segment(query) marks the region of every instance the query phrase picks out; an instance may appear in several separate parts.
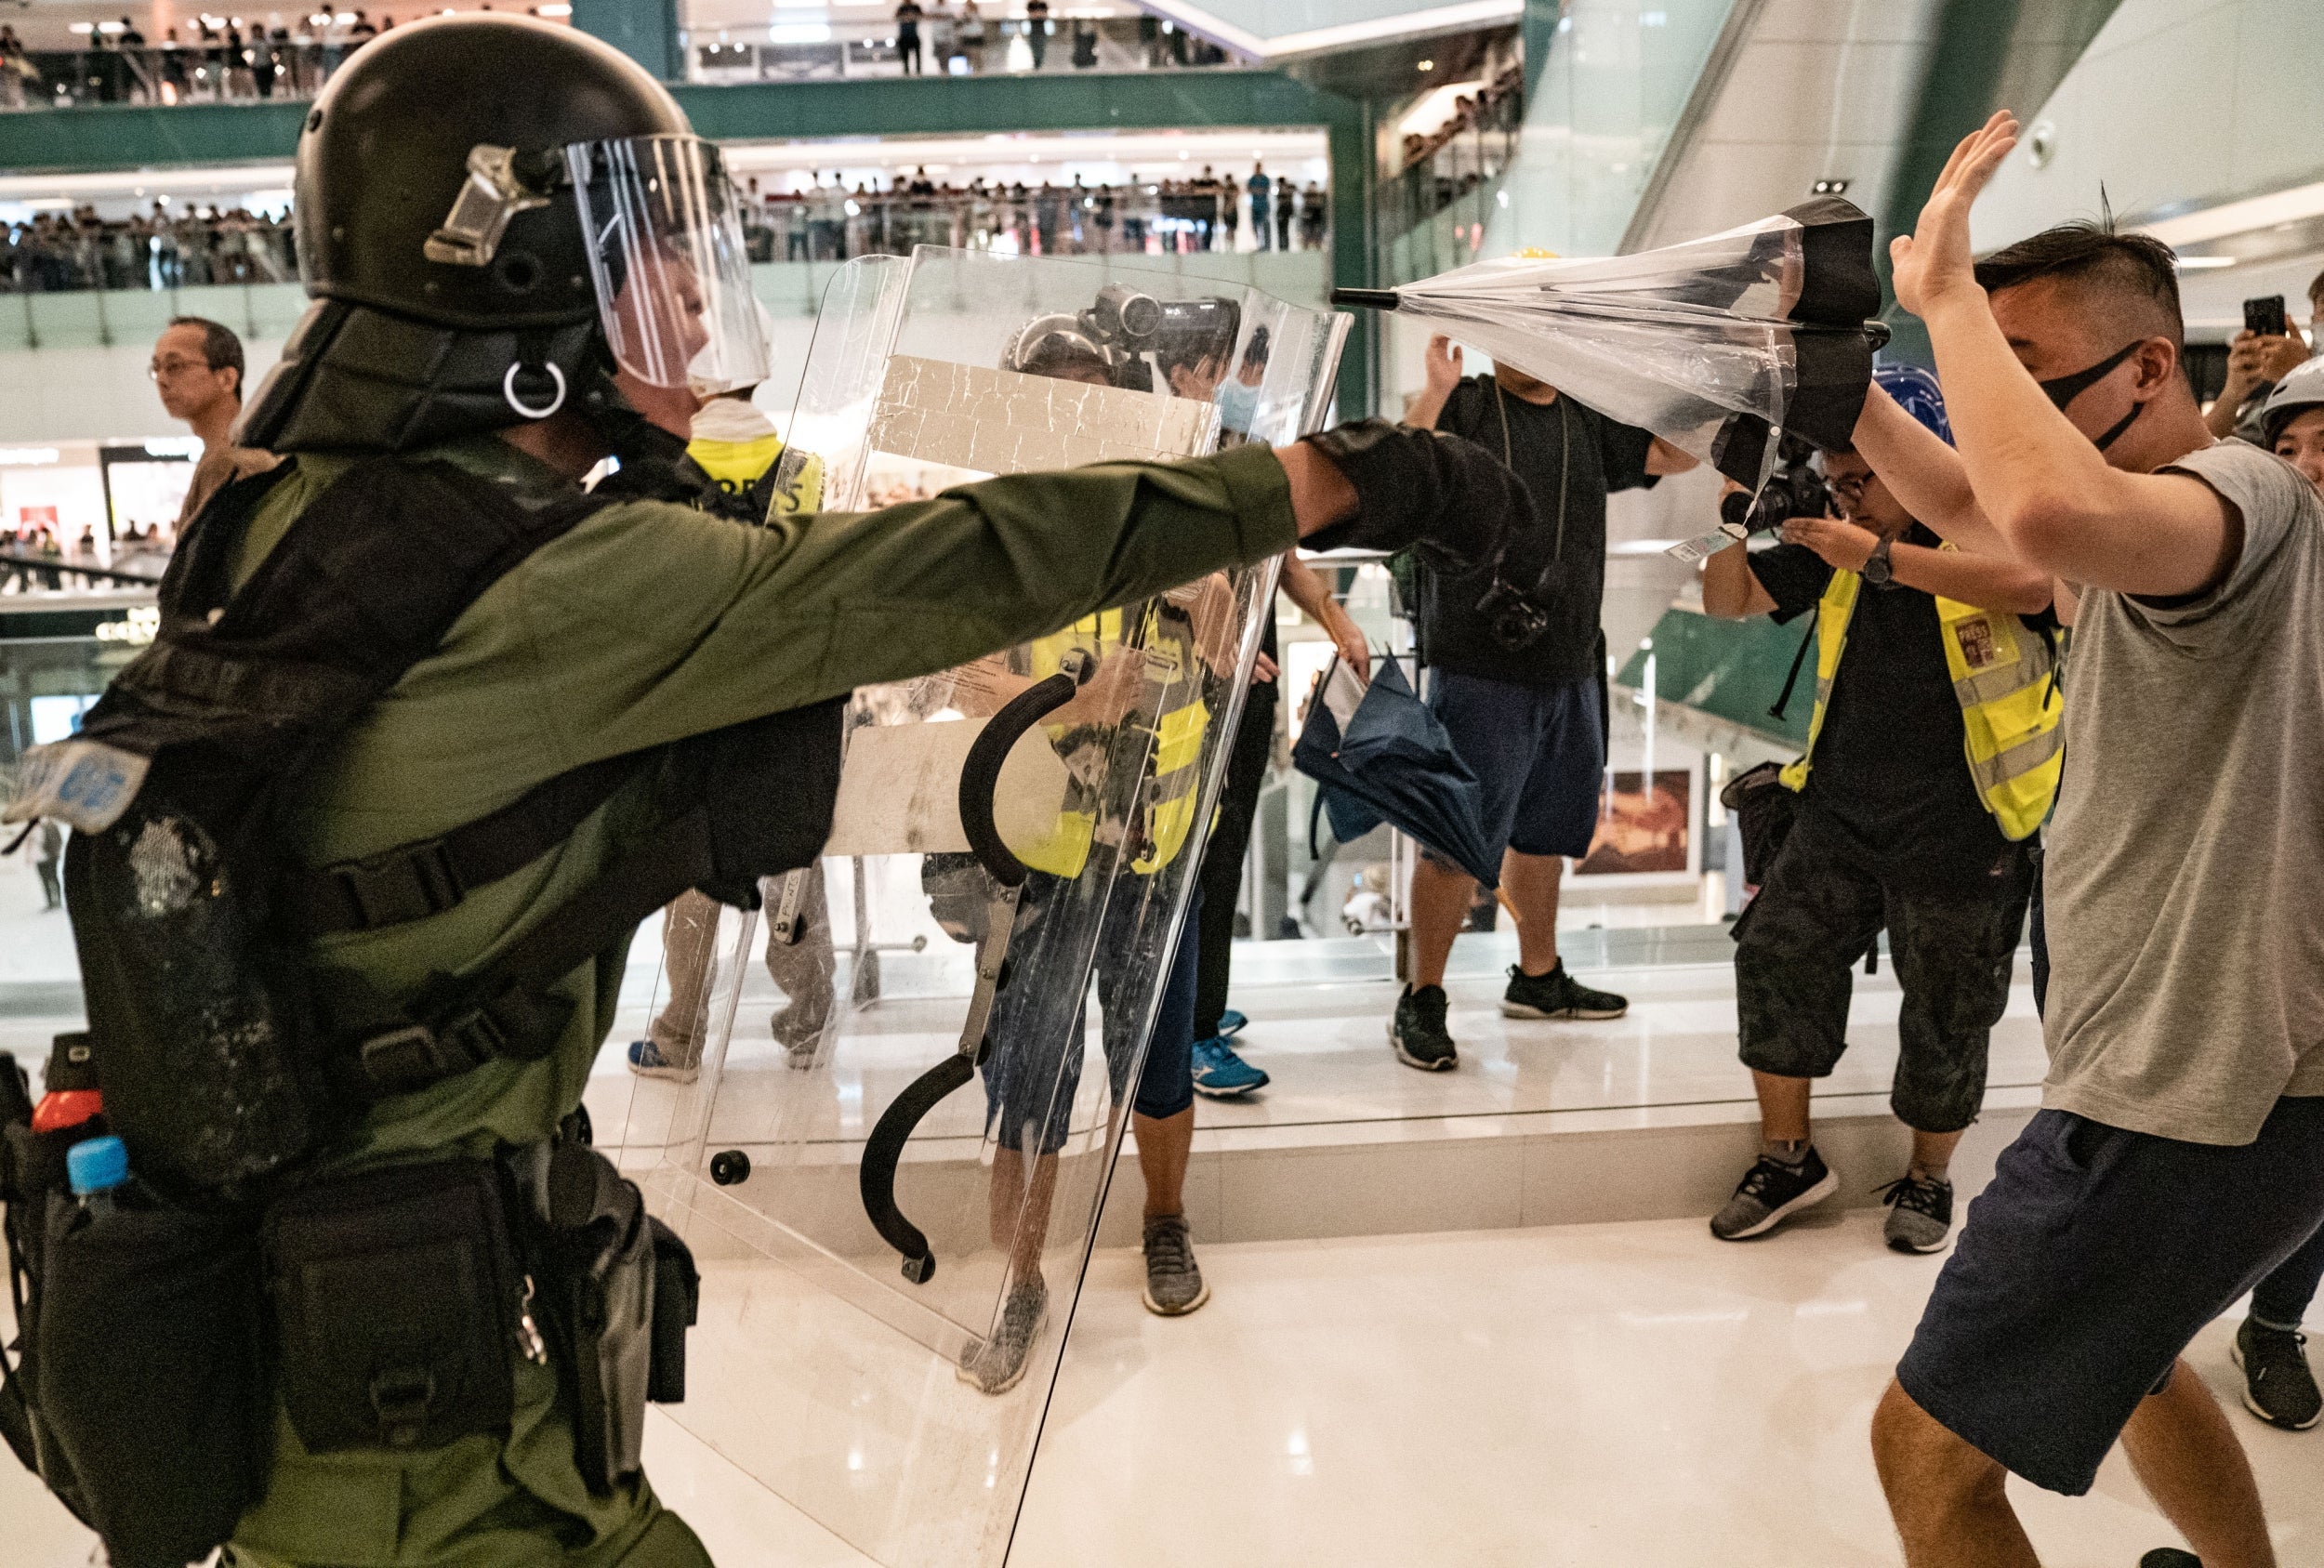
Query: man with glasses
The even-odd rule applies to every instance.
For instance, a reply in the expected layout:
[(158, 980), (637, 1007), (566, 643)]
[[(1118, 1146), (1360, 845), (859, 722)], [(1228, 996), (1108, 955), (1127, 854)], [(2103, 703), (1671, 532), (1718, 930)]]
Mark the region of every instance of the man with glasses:
[[(1765, 613), (1782, 624), (1815, 610), (1818, 645), (1815, 707), (1806, 751), (1781, 777), (1800, 797), (1795, 824), (1734, 932), (1741, 1052), (1762, 1108), (1762, 1153), (1710, 1228), (1723, 1241), (1758, 1237), (1837, 1191), (1839, 1180), (1810, 1140), (1810, 1091), (1845, 1051), (1853, 969), (1885, 927), (1903, 995), (1891, 1108), (1913, 1134), (1910, 1165), (1887, 1189), (1886, 1243), (1896, 1251), (1928, 1253), (1944, 1246), (1953, 1220), (1949, 1156), (1982, 1107), (1990, 1029), (2004, 1011), (2033, 875), (2029, 848), (2055, 792), (2059, 704), (2043, 616), (2053, 594), (2047, 575), (2014, 561), (1949, 549), (1906, 510), (1855, 451), (1829, 451), (1822, 461), (1842, 516), (1791, 519), (1775, 548), (1729, 547), (1706, 561), (1702, 599), (1708, 614), (1736, 619)], [(1881, 381), (1946, 437), (1945, 412), (1934, 378), (1912, 367), (1882, 367)]]
[(148, 371), (169, 415), (189, 424), (203, 444), (175, 529), (180, 535), (213, 493), (232, 480), (271, 469), (277, 460), (269, 453), (232, 444), (230, 431), (241, 410), (244, 361), (243, 345), (232, 330), (207, 319), (182, 315), (170, 321), (157, 339)]

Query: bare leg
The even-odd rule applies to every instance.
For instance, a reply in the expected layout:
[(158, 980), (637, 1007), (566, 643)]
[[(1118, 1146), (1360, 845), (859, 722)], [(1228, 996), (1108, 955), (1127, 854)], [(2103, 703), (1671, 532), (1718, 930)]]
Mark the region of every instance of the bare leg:
[(1762, 1115), (1763, 1139), (1772, 1141), (1807, 1142), (1811, 1136), (1810, 1104), (1812, 1079), (1784, 1076), (1753, 1070), (1751, 1075)]
[(1450, 949), (1466, 918), (1475, 881), (1465, 873), (1440, 865), (1424, 854), (1415, 861), (1410, 897), (1410, 929), (1414, 987), (1442, 986)]
[(1558, 965), (1557, 918), (1564, 857), (1525, 854), (1512, 850), (1504, 852), (1501, 876), (1516, 915), (1520, 945), (1520, 967), (1525, 974), (1536, 977), (1548, 973)]
[(1181, 1113), (1160, 1120), (1133, 1113), (1132, 1122), (1141, 1169), (1145, 1184), (1144, 1219), (1183, 1215), (1183, 1185), (1190, 1160), (1195, 1115), (1192, 1106)]
[(2122, 1432), (2121, 1443), (2143, 1486), (2159, 1508), (2182, 1533), (2207, 1568), (2275, 1568), (2276, 1561), (2255, 1482), (2239, 1441), (2213, 1396), (2189, 1364), (2180, 1360), (2165, 1390), (2144, 1400)]
[(1963, 1135), (1962, 1131), (1948, 1133), (1930, 1133), (1914, 1128), (1911, 1167), (1914, 1172), (1925, 1175), (1942, 1173), (1948, 1169), (1950, 1159)]
[(1923, 1412), (1894, 1380), (1874, 1413), (1871, 1434), (1876, 1467), (1904, 1547), (1908, 1568), (2039, 1568), (2039, 1560), (2006, 1496), (2004, 1469)]
[(1018, 1280), (1037, 1278), (1060, 1166), (1056, 1154), (1043, 1154), (1035, 1159), (1029, 1184), (1023, 1153), (1002, 1147), (997, 1150), (990, 1195), (989, 1219), (992, 1243), (1009, 1253), (1010, 1277)]

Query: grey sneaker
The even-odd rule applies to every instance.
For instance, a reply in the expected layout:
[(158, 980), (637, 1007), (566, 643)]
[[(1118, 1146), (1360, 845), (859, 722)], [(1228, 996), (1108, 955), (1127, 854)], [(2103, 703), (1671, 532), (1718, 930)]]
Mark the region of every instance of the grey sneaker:
[(1004, 1306), (1000, 1326), (992, 1337), (981, 1342), (957, 1366), (957, 1376), (987, 1395), (998, 1395), (1014, 1387), (1023, 1376), (1031, 1350), (1045, 1321), (1049, 1297), (1045, 1281), (1037, 1275), (1013, 1285)]
[(1733, 1197), (1710, 1221), (1710, 1230), (1718, 1239), (1735, 1241), (1757, 1236), (1771, 1231), (1789, 1216), (1825, 1199), (1837, 1190), (1838, 1179), (1811, 1145), (1796, 1167), (1763, 1155), (1747, 1173)]
[(1142, 1242), (1147, 1278), (1142, 1296), (1143, 1304), (1150, 1311), (1166, 1316), (1184, 1315), (1198, 1310), (1211, 1296), (1195, 1258), (1186, 1221), (1179, 1215), (1146, 1219)]
[(1953, 1191), (1950, 1180), (1916, 1179), (1909, 1172), (1880, 1191), (1882, 1201), (1891, 1206), (1883, 1235), (1890, 1249), (1925, 1255), (1941, 1249), (1946, 1244), (1952, 1224)]

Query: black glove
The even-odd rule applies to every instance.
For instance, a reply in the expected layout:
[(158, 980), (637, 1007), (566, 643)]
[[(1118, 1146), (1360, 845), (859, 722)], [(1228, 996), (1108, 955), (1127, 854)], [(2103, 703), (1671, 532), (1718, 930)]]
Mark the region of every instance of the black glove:
[(1304, 440), (1347, 478), (1358, 496), (1356, 516), (1305, 537), (1303, 547), (1318, 550), (1352, 547), (1393, 552), (1416, 545), (1446, 569), (1457, 572), (1499, 557), (1506, 542), (1538, 524), (1534, 503), (1522, 479), (1483, 447), (1462, 438), (1370, 418), (1348, 423)]

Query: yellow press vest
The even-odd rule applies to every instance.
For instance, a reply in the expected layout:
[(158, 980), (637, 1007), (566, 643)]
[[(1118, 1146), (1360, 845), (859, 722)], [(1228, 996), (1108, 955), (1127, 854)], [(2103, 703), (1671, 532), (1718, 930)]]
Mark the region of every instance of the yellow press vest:
[[(724, 488), (734, 494), (746, 494), (761, 477), (782, 458), (786, 445), (780, 437), (772, 433), (744, 442), (699, 438), (689, 441), (687, 455)], [(778, 483), (772, 494), (771, 515), (797, 515), (820, 509), (825, 470), (821, 458), (809, 454), (798, 472), (787, 483)]]
[[(1141, 794), (1142, 845), (1130, 869), (1149, 876), (1174, 859), (1186, 841), (1198, 806), (1201, 756), (1210, 711), (1202, 697), (1203, 673), (1191, 636), (1165, 629), (1156, 612), (1145, 612), (1146, 639), (1142, 649), (1124, 648), (1124, 612), (1111, 609), (1028, 644), (1030, 673), (1037, 679), (1056, 672), (1068, 653), (1079, 650), (1107, 657), (1142, 656), (1147, 660), (1149, 684), (1162, 688), (1147, 773)], [(1099, 810), (1076, 786), (1050, 834), (1037, 845), (1017, 848), (1020, 858), (1032, 868), (1067, 878), (1080, 874), (1098, 835)], [(1063, 739), (1073, 726), (1047, 725), (1051, 740)]]
[[(2009, 840), (2027, 839), (2044, 823), (2056, 795), (2062, 761), (2062, 696), (2054, 686), (2052, 647), (2014, 614), (1984, 610), (1934, 595), (1947, 664), (1963, 720), (1965, 759), (1979, 797)], [(1835, 569), (1817, 607), (1817, 679), (1806, 751), (1781, 772), (1782, 783), (1794, 791), (1803, 790), (1832, 690), (1861, 579), (1858, 573)]]

